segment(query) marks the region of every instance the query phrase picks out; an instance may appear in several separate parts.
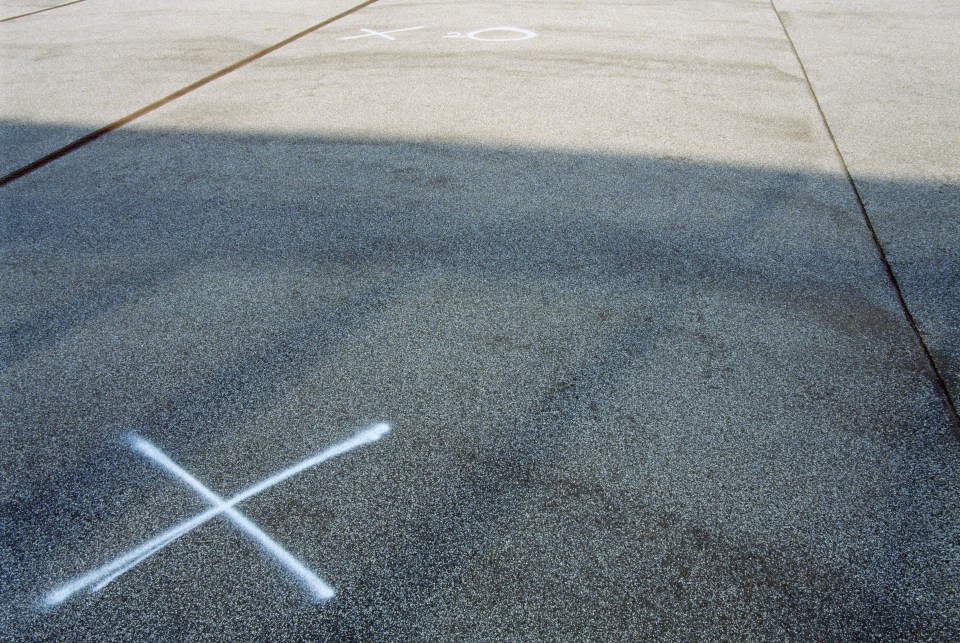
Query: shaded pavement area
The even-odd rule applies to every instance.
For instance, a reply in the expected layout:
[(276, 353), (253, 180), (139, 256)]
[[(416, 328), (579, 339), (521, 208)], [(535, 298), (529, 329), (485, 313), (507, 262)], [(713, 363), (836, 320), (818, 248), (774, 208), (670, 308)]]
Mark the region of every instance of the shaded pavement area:
[[(894, 120), (895, 89), (879, 87), (887, 107), (877, 111), (844, 95), (842, 47), (820, 48), (818, 38), (896, 19), (903, 37), (957, 17), (944, 2), (862, 12), (857, 2), (743, 2), (611, 4), (374, 2), (2, 186), (2, 485), (0, 491), (0, 631), (11, 638), (612, 639), (952, 639), (960, 636), (960, 443), (954, 410), (959, 378), (960, 176), (949, 142), (953, 115), (937, 102), (958, 80), (932, 69), (933, 91), (914, 138)], [(271, 41), (270, 20), (199, 20), (189, 28), (234, 45), (221, 62), (174, 43), (171, 58), (149, 58), (139, 36), (115, 45), (125, 56), (73, 60), (74, 106), (38, 77), (34, 94), (3, 95), (4, 171), (13, 171), (271, 43), (349, 8), (328, 2), (282, 14), (290, 28)], [(144, 437), (225, 499), (381, 421), (391, 424), (389, 435), (290, 477), (236, 507), (337, 592), (332, 601), (316, 601), (286, 568), (222, 514), (165, 546), (96, 592), (87, 587), (53, 606), (49, 593), (208, 508), (192, 490), (129, 447), (130, 432)], [(55, 20), (105, 23), (111, 3), (90, 0), (5, 23), (21, 30), (3, 39), (4, 75), (26, 79), (30, 63), (59, 73), (32, 39), (57, 36)], [(131, 65), (141, 74), (115, 91), (84, 91)], [(150, 22), (151, 3), (125, 3), (121, 20)], [(894, 38), (873, 44), (875, 60), (902, 60)], [(890, 87), (914, 73), (891, 64)], [(360, 38), (364, 30), (412, 30)]]

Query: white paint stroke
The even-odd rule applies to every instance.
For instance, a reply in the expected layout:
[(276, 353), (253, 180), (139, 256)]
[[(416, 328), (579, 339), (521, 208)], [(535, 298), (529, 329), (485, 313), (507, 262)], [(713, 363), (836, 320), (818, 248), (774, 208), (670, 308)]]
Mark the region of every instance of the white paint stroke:
[(224, 515), (233, 522), (236, 526), (256, 540), (265, 550), (276, 558), (279, 562), (300, 579), (313, 596), (320, 601), (330, 600), (335, 594), (333, 589), (235, 508), (226, 506), (225, 500), (208, 488), (194, 476), (182, 468), (153, 444), (138, 436), (131, 436), (133, 448), (183, 481), (214, 507), (223, 509)]
[(56, 606), (87, 587), (94, 586), (100, 589), (110, 582), (170, 543), (243, 501), (305, 470), (364, 445), (375, 442), (391, 430), (387, 423), (378, 423), (363, 430), (352, 438), (333, 446), (318, 454), (286, 469), (249, 488), (217, 506), (207, 510), (190, 519), (163, 532), (149, 541), (90, 572), (74, 579), (47, 593), (44, 602), (49, 607)]
[(380, 37), (389, 40), (394, 41), (397, 39), (386, 34), (417, 30), (425, 28), (425, 26), (416, 26), (418, 27), (406, 28), (380, 32), (375, 30), (364, 28), (359, 30), (365, 34), (339, 38), (340, 41), (350, 40), (371, 37)]
[[(511, 42), (525, 40), (534, 38), (539, 35), (535, 32), (529, 30), (511, 26), (503, 26), (499, 27), (494, 27), (478, 29), (465, 34), (461, 32), (450, 32), (442, 37), (447, 39), (458, 38), (465, 38), (481, 42)], [(519, 37), (501, 38), (482, 38), (478, 36), (484, 33), (493, 31), (500, 32), (509, 32), (519, 34)]]
[[(502, 26), (478, 29), (465, 34), (465, 37), (473, 40), (484, 42), (511, 42), (530, 39), (537, 37), (538, 33), (529, 30), (511, 26)], [(482, 38), (478, 37), (480, 34), (493, 31), (504, 32), (512, 32), (520, 35), (520, 37), (502, 38)]]

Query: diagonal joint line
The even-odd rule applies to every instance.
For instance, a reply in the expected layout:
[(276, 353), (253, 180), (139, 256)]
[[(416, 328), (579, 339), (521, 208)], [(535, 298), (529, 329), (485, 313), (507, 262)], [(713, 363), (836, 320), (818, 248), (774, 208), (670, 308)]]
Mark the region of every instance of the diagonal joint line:
[(0, 23), (11, 21), (46, 12), (84, 2), (86, 0), (73, 0), (64, 3), (17, 15), (1, 19), (0, 18)]
[(105, 135), (143, 116), (160, 108), (173, 101), (206, 85), (328, 25), (363, 9), (380, 0), (367, 0), (359, 4), (293, 35), (194, 82), (150, 104), (80, 138), (24, 166), (12, 171), (0, 178), (0, 187), (5, 186), (63, 157), (70, 153), (95, 141)]
[(777, 18), (796, 60), (832, 145), (854, 195), (857, 205), (888, 279), (892, 286), (899, 304), (908, 324), (920, 345), (921, 349), (932, 372), (936, 387), (951, 420), (956, 437), (960, 440), (960, 412), (943, 375), (929, 347), (917, 321), (907, 302), (901, 286), (891, 264), (867, 209), (859, 188), (851, 172), (834, 134), (802, 59), (780, 11), (773, 0), (768, 1)]

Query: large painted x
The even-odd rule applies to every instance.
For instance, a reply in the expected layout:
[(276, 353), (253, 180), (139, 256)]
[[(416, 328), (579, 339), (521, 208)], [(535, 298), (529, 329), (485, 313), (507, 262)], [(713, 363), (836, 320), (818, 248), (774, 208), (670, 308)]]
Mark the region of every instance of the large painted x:
[(211, 508), (186, 521), (163, 532), (149, 541), (104, 565), (49, 592), (44, 601), (48, 607), (56, 606), (85, 589), (97, 592), (159, 550), (217, 516), (223, 515), (251, 537), (301, 582), (315, 600), (323, 602), (334, 597), (336, 591), (272, 539), (255, 524), (233, 507), (238, 504), (270, 488), (294, 475), (356, 448), (376, 441), (390, 431), (389, 424), (379, 423), (365, 429), (353, 437), (270, 477), (227, 500), (212, 491), (191, 474), (183, 469), (150, 442), (134, 434), (130, 436), (131, 447), (182, 481), (210, 504)]

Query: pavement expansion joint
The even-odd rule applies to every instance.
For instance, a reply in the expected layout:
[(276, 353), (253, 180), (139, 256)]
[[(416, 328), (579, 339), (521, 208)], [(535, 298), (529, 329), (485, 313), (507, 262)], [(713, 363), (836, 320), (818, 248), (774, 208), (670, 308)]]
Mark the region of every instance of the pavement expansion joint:
[(152, 103), (74, 141), (24, 166), (12, 171), (0, 179), (0, 188), (31, 173), (100, 138), (105, 135), (194, 91), (320, 29), (357, 12), (380, 0), (367, 0), (316, 24), (200, 79)]
[(87, 0), (72, 0), (72, 1), (49, 7), (1, 19), (0, 22), (7, 22), (51, 11), (84, 2)]
[(872, 220), (869, 215), (860, 191), (837, 141), (818, 96), (792, 37), (774, 0), (770, 0), (770, 5), (777, 17), (803, 75), (807, 87), (812, 98), (857, 202), (860, 213), (868, 230), (885, 272), (895, 292), (902, 311), (924, 354), (936, 382), (939, 393), (952, 420), (954, 433), (960, 440), (960, 414), (941, 370), (937, 364), (913, 314), (905, 298), (903, 290), (891, 265)]

